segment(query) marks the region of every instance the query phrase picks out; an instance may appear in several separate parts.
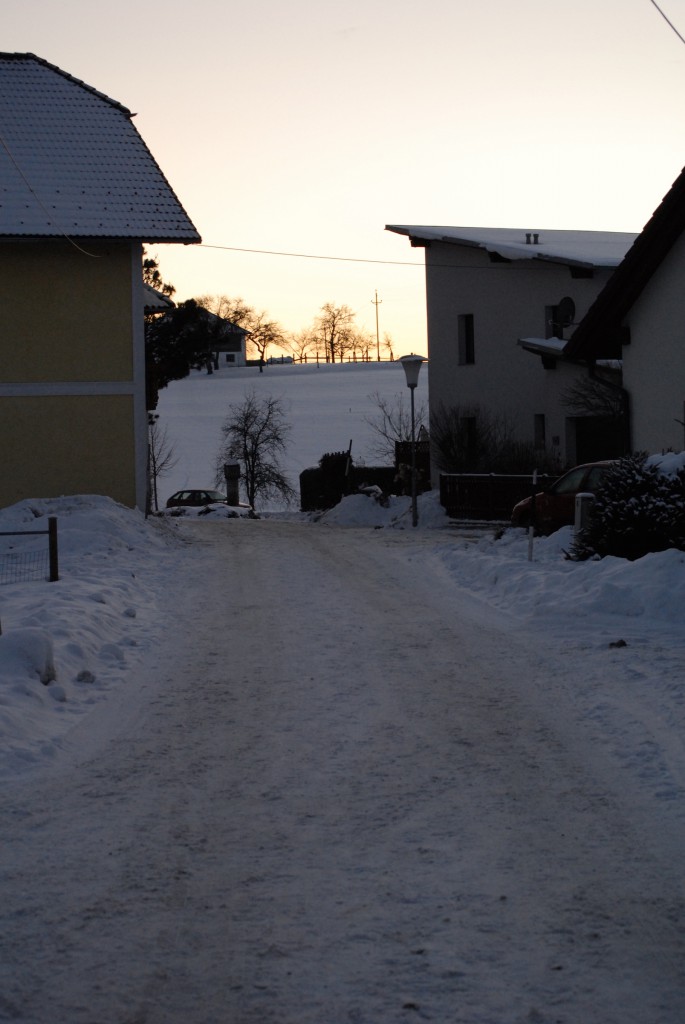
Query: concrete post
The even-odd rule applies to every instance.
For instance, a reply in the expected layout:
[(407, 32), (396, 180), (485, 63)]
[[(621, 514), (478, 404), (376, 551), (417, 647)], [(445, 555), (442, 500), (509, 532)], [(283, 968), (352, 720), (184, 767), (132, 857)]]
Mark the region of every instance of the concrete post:
[(238, 460), (232, 460), (224, 464), (224, 474), (226, 485), (226, 492), (229, 506), (239, 506), (239, 491), (241, 470), (240, 469), (240, 464)]

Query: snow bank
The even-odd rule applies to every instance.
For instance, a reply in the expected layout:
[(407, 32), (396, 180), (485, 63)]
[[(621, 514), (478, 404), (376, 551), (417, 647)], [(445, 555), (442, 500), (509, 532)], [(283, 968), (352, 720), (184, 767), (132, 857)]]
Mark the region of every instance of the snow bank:
[[(0, 769), (10, 769), (42, 759), (57, 750), (62, 736), (74, 719), (97, 704), (128, 672), (138, 652), (155, 640), (161, 627), (154, 612), (164, 576), (173, 570), (172, 554), (181, 542), (176, 532), (164, 522), (147, 520), (139, 513), (98, 495), (44, 500), (26, 500), (0, 512), (0, 532), (45, 529), (48, 515), (57, 517), (60, 579), (55, 583), (40, 579), (0, 586)], [(47, 536), (1, 537), (0, 558), (47, 546)]]

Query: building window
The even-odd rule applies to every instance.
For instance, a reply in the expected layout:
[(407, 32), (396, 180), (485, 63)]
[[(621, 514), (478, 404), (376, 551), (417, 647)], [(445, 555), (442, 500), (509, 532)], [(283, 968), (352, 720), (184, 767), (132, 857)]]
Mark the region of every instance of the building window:
[(534, 445), (536, 449), (544, 449), (546, 446), (546, 429), (545, 414), (534, 414)]
[(545, 306), (545, 338), (562, 337), (563, 331), (560, 327), (559, 322), (558, 305)]
[(225, 359), (226, 363), (233, 363), (235, 362), (235, 358), (234, 354), (230, 353), (226, 353)]
[(460, 365), (475, 364), (474, 325), (474, 318), (473, 314), (462, 314), (458, 316), (458, 360)]

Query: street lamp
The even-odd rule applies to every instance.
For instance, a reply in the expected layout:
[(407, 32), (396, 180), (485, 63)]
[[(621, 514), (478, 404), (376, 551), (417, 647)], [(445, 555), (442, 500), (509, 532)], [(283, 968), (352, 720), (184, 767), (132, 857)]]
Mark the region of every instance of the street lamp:
[(417, 496), (415, 432), (415, 412), (414, 393), (417, 386), (422, 363), (426, 361), (424, 357), (413, 353), (399, 358), (405, 372), (406, 382), (411, 394), (411, 484), (412, 506), (412, 526), (416, 527), (418, 523)]

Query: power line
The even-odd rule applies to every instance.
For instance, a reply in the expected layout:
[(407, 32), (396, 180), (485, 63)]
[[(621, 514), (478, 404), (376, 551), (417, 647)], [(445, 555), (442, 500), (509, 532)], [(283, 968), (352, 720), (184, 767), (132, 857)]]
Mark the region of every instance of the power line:
[(649, 0), (684, 45), (685, 43), (685, 38), (678, 30), (675, 26), (669, 19), (664, 12), (659, 6), (656, 2), (656, 0)]
[(356, 258), (311, 254), (233, 247), (204, 243), (200, 243), (200, 247), (228, 251), (308, 259), (362, 263), (424, 267), (423, 263), (362, 258)]
[[(505, 269), (509, 271), (523, 269), (524, 262), (536, 257), (528, 257), (524, 259), (511, 261), (507, 259), (501, 262), (493, 262), (488, 264), (440, 263), (431, 264), (403, 261), (397, 261), (363, 258), (342, 257), (326, 255), (297, 253), (272, 250), (265, 250), (205, 243), (199, 243), (191, 248), (204, 248), (222, 251), (235, 252), (314, 260), (318, 260), (414, 267), (433, 271), (455, 269), (468, 270), (491, 271)], [(459, 244), (458, 241), (452, 242), (445, 240), (445, 244)], [(592, 265), (588, 263), (581, 265), (591, 269)]]

